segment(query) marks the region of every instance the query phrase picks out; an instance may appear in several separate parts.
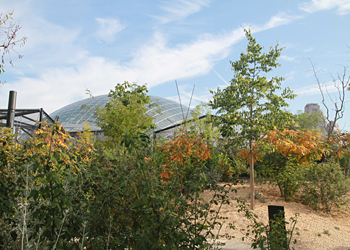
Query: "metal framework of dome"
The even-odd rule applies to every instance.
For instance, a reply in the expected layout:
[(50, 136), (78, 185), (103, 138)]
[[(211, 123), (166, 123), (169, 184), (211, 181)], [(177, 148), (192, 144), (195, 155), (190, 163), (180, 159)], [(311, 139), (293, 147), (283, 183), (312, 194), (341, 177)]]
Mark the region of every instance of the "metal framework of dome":
[[(97, 119), (95, 115), (95, 111), (97, 107), (104, 107), (110, 99), (107, 95), (102, 95), (91, 98), (89, 98), (75, 102), (59, 109), (50, 114), (51, 117), (58, 120), (68, 132), (75, 132), (83, 130), (84, 124), (89, 124), (92, 131), (97, 131), (101, 130), (97, 124)], [(157, 104), (157, 107), (149, 108), (146, 113), (154, 117), (153, 121), (156, 126), (156, 130), (163, 130), (168, 127), (173, 127), (182, 123), (183, 121), (183, 111), (185, 117), (187, 113), (188, 107), (182, 105), (182, 110), (179, 103), (160, 97), (150, 95), (150, 104)], [(190, 111), (187, 118), (190, 120), (191, 116)], [(161, 113), (157, 112), (160, 108)]]

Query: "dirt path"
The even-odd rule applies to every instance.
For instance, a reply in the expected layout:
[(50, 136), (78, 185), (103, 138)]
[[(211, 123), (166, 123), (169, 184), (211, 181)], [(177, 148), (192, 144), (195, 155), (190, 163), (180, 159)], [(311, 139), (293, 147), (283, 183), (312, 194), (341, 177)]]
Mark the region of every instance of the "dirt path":
[[(293, 238), (297, 240), (297, 244), (293, 245), (294, 249), (316, 249), (350, 250), (350, 213), (349, 209), (344, 208), (340, 211), (336, 211), (331, 214), (327, 214), (320, 211), (313, 211), (310, 207), (294, 202), (285, 202), (281, 196), (277, 187), (272, 187), (265, 184), (261, 185), (256, 185), (256, 192), (261, 193), (266, 203), (256, 200), (254, 213), (258, 215), (260, 221), (268, 224), (268, 205), (273, 205), (284, 206), (286, 217), (287, 220), (298, 212), (299, 216)], [(223, 205), (220, 214), (220, 221), (225, 223), (219, 234), (220, 238), (238, 241), (242, 241), (243, 234), (242, 229), (246, 229), (249, 222), (242, 213), (238, 213), (237, 203), (234, 199), (238, 197), (248, 200), (249, 184), (236, 185), (237, 194), (231, 193), (229, 196), (231, 205)], [(200, 196), (208, 201), (212, 196), (207, 190)], [(228, 223), (232, 223), (236, 228), (236, 230), (229, 229)]]

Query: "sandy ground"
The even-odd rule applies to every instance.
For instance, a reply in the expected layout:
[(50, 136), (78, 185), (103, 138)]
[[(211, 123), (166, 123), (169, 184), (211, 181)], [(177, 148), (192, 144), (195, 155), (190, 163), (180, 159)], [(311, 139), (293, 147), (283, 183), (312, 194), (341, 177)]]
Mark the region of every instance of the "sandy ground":
[[(327, 214), (321, 211), (314, 211), (309, 207), (296, 202), (285, 202), (281, 196), (277, 187), (273, 187), (266, 184), (256, 185), (256, 192), (260, 193), (264, 197), (265, 203), (256, 200), (254, 213), (258, 215), (260, 221), (268, 224), (268, 205), (284, 206), (287, 221), (297, 213), (299, 214), (293, 238), (297, 240), (297, 244), (291, 246), (295, 249), (305, 249), (350, 250), (350, 213), (349, 206), (345, 207), (340, 210), (335, 210), (331, 214)], [(230, 193), (229, 197), (231, 205), (223, 205), (219, 217), (222, 218), (218, 221), (225, 223), (219, 233), (219, 238), (241, 242), (242, 238), (245, 234), (241, 229), (246, 229), (249, 222), (242, 213), (238, 213), (237, 203), (234, 199), (238, 197), (248, 200), (249, 184), (236, 185), (237, 193)], [(211, 199), (212, 195), (209, 191), (204, 191), (200, 196), (206, 200)], [(229, 229), (229, 222), (235, 226), (235, 230)], [(249, 239), (244, 242), (250, 242)]]

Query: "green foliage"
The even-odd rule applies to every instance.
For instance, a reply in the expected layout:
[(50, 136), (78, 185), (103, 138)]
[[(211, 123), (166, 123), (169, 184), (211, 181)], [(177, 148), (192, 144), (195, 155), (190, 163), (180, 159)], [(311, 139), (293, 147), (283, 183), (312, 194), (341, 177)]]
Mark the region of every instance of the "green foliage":
[[(20, 143), (15, 142), (15, 135), (10, 134), (3, 130), (0, 137), (1, 141), (1, 176), (4, 199), (0, 206), (0, 223), (6, 223), (7, 227), (0, 231), (0, 246), (4, 249), (20, 248), (38, 246), (53, 248), (66, 248), (70, 240), (78, 235), (81, 219), (81, 211), (83, 207), (84, 195), (79, 187), (81, 183), (79, 179), (82, 168), (89, 164), (89, 157), (93, 150), (89, 140), (89, 133), (80, 134), (80, 138), (72, 139), (58, 123), (49, 126), (44, 124), (42, 128), (36, 131), (36, 136)], [(16, 186), (12, 185), (14, 181), (18, 182)]]
[[(88, 245), (94, 249), (104, 248), (121, 249), (129, 247), (133, 249), (187, 249), (202, 248), (205, 244), (207, 237), (212, 236), (211, 229), (219, 223), (216, 221), (217, 213), (213, 218), (210, 212), (211, 206), (215, 204), (229, 203), (227, 195), (230, 189), (220, 188), (216, 185), (210, 185), (211, 189), (215, 191), (215, 195), (210, 202), (205, 202), (199, 198), (199, 191), (203, 184), (200, 171), (193, 172), (191, 182), (183, 179), (183, 175), (190, 167), (187, 162), (186, 169), (182, 167), (173, 169), (165, 175), (163, 166), (165, 159), (162, 150), (158, 150), (154, 144), (153, 149), (149, 147), (135, 149), (131, 154), (118, 147), (105, 149), (97, 160), (97, 165), (93, 164), (84, 189), (89, 190), (90, 204), (90, 218), (87, 230), (94, 237), (88, 240)], [(188, 192), (183, 192), (184, 188)]]
[(248, 169), (245, 163), (242, 162), (240, 158), (235, 157), (235, 153), (232, 153), (232, 147), (227, 148), (227, 141), (221, 137), (219, 129), (215, 125), (215, 118), (211, 114), (212, 110), (208, 104), (202, 103), (191, 112), (193, 119), (185, 125), (183, 129), (187, 129), (188, 133), (196, 134), (200, 134), (205, 143), (211, 146), (210, 154), (211, 158), (206, 160), (205, 163), (204, 170), (206, 174), (208, 184), (211, 183), (220, 176), (222, 181), (231, 182), (233, 178), (237, 178), (243, 176), (248, 176)]
[(325, 128), (323, 126), (320, 132), (319, 130), (320, 126), (321, 125), (325, 125), (325, 118), (322, 111), (320, 110), (317, 112), (313, 112), (310, 114), (303, 112), (299, 110), (295, 116), (294, 114), (294, 120), (297, 125), (298, 125), (300, 130), (305, 131), (310, 130), (314, 130), (322, 134), (326, 132)]
[(240, 177), (245, 177), (249, 175), (249, 171), (247, 167), (247, 164), (241, 159), (237, 157), (233, 158), (229, 157), (226, 153), (222, 153), (218, 155), (218, 165), (220, 168), (222, 172), (222, 181), (229, 181), (233, 178), (236, 179)]
[(16, 205), (17, 197), (21, 196), (25, 185), (25, 183), (21, 176), (24, 172), (19, 166), (22, 162), (20, 147), (16, 146), (16, 138), (14, 134), (12, 134), (10, 129), (6, 128), (0, 128), (0, 201), (0, 247), (3, 246), (9, 245), (17, 239), (17, 234), (15, 231), (17, 224), (15, 217), (19, 207)]
[(222, 178), (222, 174), (219, 170), (213, 169), (211, 169), (205, 172), (206, 178), (206, 187), (209, 187), (214, 186), (218, 184)]
[[(143, 114), (145, 105), (149, 102), (144, 89), (124, 83), (110, 93), (112, 102), (99, 112), (100, 123), (109, 137), (106, 141), (96, 143), (97, 151), (91, 143), (91, 134), (84, 132), (72, 139), (59, 124), (43, 125), (33, 138), (17, 143), (16, 138), (9, 130), (0, 129), (0, 199), (0, 249), (171, 249), (200, 249), (209, 248), (208, 238), (215, 237), (211, 231), (222, 226), (218, 221), (218, 216), (221, 206), (229, 203), (228, 193), (233, 191), (232, 185), (221, 186), (216, 184), (222, 172), (214, 167), (215, 163), (211, 158), (212, 149), (211, 142), (204, 132), (193, 130), (179, 134), (174, 141), (162, 145), (152, 142), (146, 131), (152, 127), (151, 119)], [(214, 194), (210, 201), (204, 201), (198, 194), (206, 184)], [(133, 115), (137, 117), (130, 121), (124, 120)], [(128, 123), (118, 125), (116, 121)]]
[(347, 203), (345, 196), (350, 188), (350, 179), (345, 177), (341, 169), (339, 164), (333, 159), (331, 159), (326, 162), (324, 162), (317, 164), (313, 164), (309, 165), (304, 174), (305, 176), (305, 181), (303, 182), (302, 189), (301, 201), (305, 204), (310, 205), (314, 210), (321, 209), (327, 212), (331, 212), (335, 207), (339, 207)]
[[(2, 226), (0, 233), (0, 245), (2, 249), (81, 249), (85, 247), (89, 249), (203, 249), (208, 246), (207, 238), (214, 237), (211, 229), (222, 226), (218, 221), (218, 212), (211, 213), (213, 205), (229, 204), (228, 193), (232, 191), (231, 187), (217, 185), (213, 183), (208, 187), (215, 193), (209, 203), (200, 198), (198, 191), (203, 184), (200, 176), (203, 172), (194, 172), (192, 182), (185, 182), (182, 176), (187, 171), (180, 167), (177, 173), (167, 180), (161, 175), (166, 158), (159, 146), (144, 142), (142, 136), (134, 137), (129, 144), (124, 143), (99, 149), (99, 154), (95, 155), (89, 143), (88, 134), (83, 133), (79, 139), (71, 138), (57, 125), (39, 130), (37, 136), (22, 144), (17, 144), (12, 134), (4, 132), (1, 137), (1, 184), (4, 191), (2, 195), (3, 201), (0, 206), (1, 212), (0, 222)], [(12, 188), (10, 184), (16, 181), (18, 185)], [(10, 174), (17, 177), (13, 179), (7, 179)], [(188, 192), (182, 192), (186, 186)], [(131, 145), (131, 150), (124, 150)]]
[[(247, 229), (246, 234), (242, 239), (250, 238), (253, 242), (251, 247), (255, 249), (259, 247), (262, 250), (288, 250), (292, 249), (291, 244), (296, 244), (296, 240), (292, 241), (293, 235), (299, 214), (295, 214), (295, 216), (290, 218), (290, 223), (284, 219), (284, 214), (276, 215), (274, 220), (270, 221), (269, 225), (266, 225), (258, 220), (258, 216), (251, 211), (246, 207), (246, 202), (238, 199), (238, 205), (239, 209), (238, 212), (243, 212), (245, 216), (250, 222)], [(290, 225), (290, 229), (285, 230), (287, 225), (291, 224)]]
[(212, 91), (210, 92), (215, 95), (209, 105), (221, 115), (216, 118), (223, 136), (232, 138), (232, 143), (239, 145), (244, 145), (248, 141), (255, 141), (259, 139), (262, 134), (268, 131), (282, 126), (291, 120), (291, 114), (282, 111), (283, 107), (289, 107), (285, 100), (294, 98), (295, 96), (289, 88), (285, 88), (280, 95), (274, 93), (281, 89), (282, 77), (273, 77), (268, 80), (266, 75), (261, 75), (270, 72), (274, 68), (280, 66), (277, 62), (282, 49), (277, 46), (271, 47), (268, 53), (262, 53), (263, 47), (258, 44), (251, 34), (250, 30), (245, 30), (248, 44), (246, 53), (241, 53), (239, 61), (231, 62), (234, 75), (230, 85), (222, 90), (218, 88), (216, 92)]
[(155, 126), (152, 121), (153, 117), (145, 113), (150, 104), (150, 97), (146, 95), (148, 91), (146, 85), (139, 86), (135, 84), (131, 84), (125, 81), (123, 84), (117, 84), (114, 90), (111, 90), (109, 94), (110, 100), (105, 107), (96, 108), (96, 114), (98, 118), (98, 124), (102, 129), (107, 137), (106, 141), (106, 145), (111, 144), (120, 144), (127, 136), (126, 140), (137, 137), (142, 133), (147, 132), (155, 128)]
[(220, 140), (220, 132), (217, 127), (216, 127), (214, 122), (214, 118), (211, 114), (213, 110), (211, 109), (209, 105), (205, 103), (201, 103), (201, 104), (196, 106), (195, 109), (191, 110), (191, 113), (192, 117), (191, 121), (186, 123), (183, 129), (187, 130), (190, 133), (201, 134), (206, 143), (212, 146), (220, 147), (219, 138)]
[[(347, 142), (340, 142), (339, 144), (338, 142), (338, 147), (341, 146), (345, 147), (344, 148), (344, 153), (340, 156), (339, 161), (339, 162), (341, 169), (346, 177), (349, 178), (350, 176), (350, 149), (347, 147), (349, 146)], [(341, 150), (334, 149), (337, 150), (338, 152)]]
[[(260, 139), (263, 134), (271, 130), (281, 127), (293, 119), (290, 113), (283, 111), (283, 108), (288, 107), (286, 99), (293, 99), (295, 96), (289, 88), (283, 89), (279, 95), (275, 92), (281, 90), (282, 77), (275, 77), (267, 78), (267, 74), (280, 65), (277, 61), (281, 53), (282, 49), (278, 47), (278, 43), (275, 47), (271, 47), (267, 53), (262, 53), (263, 47), (258, 44), (251, 34), (251, 30), (245, 30), (246, 36), (248, 42), (246, 53), (242, 52), (239, 60), (231, 63), (234, 75), (229, 86), (222, 90), (219, 87), (216, 92), (210, 91), (213, 95), (213, 101), (210, 101), (210, 105), (220, 116), (216, 117), (217, 124), (220, 129), (222, 136), (230, 139), (230, 144), (235, 145), (244, 149), (249, 148), (251, 188), (251, 192), (254, 193), (254, 152), (255, 142)], [(254, 210), (254, 200), (252, 195), (251, 205)]]
[(276, 185), (279, 189), (283, 198), (287, 201), (294, 199), (298, 191), (303, 180), (303, 165), (297, 163), (287, 157), (276, 151), (277, 152), (268, 153), (264, 155), (264, 156), (257, 165), (256, 172), (261, 176), (270, 179), (271, 183)]
[(293, 199), (297, 193), (303, 180), (301, 175), (302, 171), (301, 172), (302, 167), (301, 165), (289, 162), (288, 162), (285, 167), (281, 172), (277, 173), (274, 174), (273, 179), (279, 188), (281, 192), (282, 197), (284, 197), (286, 201), (289, 201)]

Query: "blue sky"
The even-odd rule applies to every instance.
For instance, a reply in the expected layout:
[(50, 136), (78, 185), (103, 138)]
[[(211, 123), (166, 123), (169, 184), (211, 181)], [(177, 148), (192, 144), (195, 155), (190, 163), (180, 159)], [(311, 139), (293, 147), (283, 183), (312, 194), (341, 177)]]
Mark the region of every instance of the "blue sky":
[[(116, 84), (126, 81), (142, 84), (147, 83), (149, 93), (178, 101), (175, 80), (177, 80), (183, 104), (188, 104), (192, 89), (195, 84), (192, 106), (211, 99), (210, 89), (214, 90), (226, 87), (233, 75), (230, 63), (239, 59), (239, 55), (247, 45), (243, 29), (250, 27), (257, 42), (267, 49), (278, 42), (284, 49), (279, 61), (282, 66), (273, 71), (273, 75), (285, 77), (282, 87), (289, 87), (299, 96), (294, 100), (289, 102), (289, 110), (294, 113), (298, 110), (303, 110), (305, 104), (312, 102), (319, 103), (322, 109), (321, 98), (309, 59), (314, 63), (322, 82), (331, 83), (331, 74), (343, 73), (343, 66), (349, 65), (350, 57), (350, 0), (298, 0), (292, 1), (268, 0), (264, 1), (254, 0), (240, 1), (218, 0), (101, 0), (97, 1), (83, 0), (50, 0), (1, 0), (1, 12), (14, 11), (14, 21), (22, 26), (17, 38), (25, 36), (27, 40), (25, 46), (16, 48), (10, 55), (14, 63), (14, 68), (6, 62), (5, 73), (0, 75), (0, 81), (5, 82), (0, 88), (0, 108), (7, 108), (8, 90), (18, 91), (17, 108), (43, 108), (50, 113), (72, 102), (88, 97), (85, 90), (89, 89), (93, 95), (107, 94)], [(342, 129), (350, 130), (350, 117), (348, 109), (339, 124)], [(329, 85), (328, 89), (331, 96), (336, 99), (336, 90)], [(17, 53), (24, 56), (19, 60)], [(350, 67), (346, 73), (350, 74)]]

